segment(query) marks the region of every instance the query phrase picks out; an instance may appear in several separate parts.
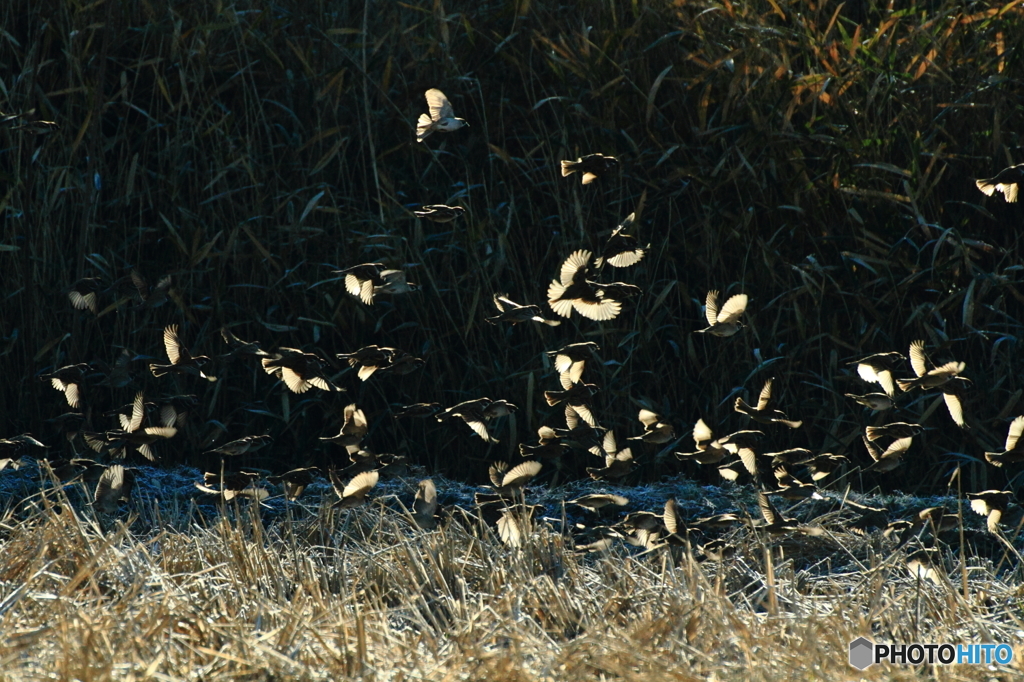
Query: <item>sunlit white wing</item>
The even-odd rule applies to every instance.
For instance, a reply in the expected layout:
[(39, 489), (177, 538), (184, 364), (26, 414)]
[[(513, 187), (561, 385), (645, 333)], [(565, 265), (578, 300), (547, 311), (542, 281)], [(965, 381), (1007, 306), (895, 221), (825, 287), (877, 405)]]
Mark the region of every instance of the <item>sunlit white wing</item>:
[(715, 325), (718, 319), (719, 313), (717, 298), (720, 293), (716, 290), (708, 291), (705, 304), (705, 314), (707, 322), (711, 326)]
[(178, 335), (178, 325), (169, 325), (164, 330), (163, 337), (165, 348), (171, 364), (178, 364), (181, 356), (181, 344)]
[(768, 407), (771, 400), (773, 379), (769, 378), (765, 383), (760, 393), (758, 403), (756, 408), (758, 412), (765, 411)]
[(1015, 449), (1022, 434), (1024, 434), (1024, 414), (1014, 419), (1009, 426), (1007, 438), (1005, 444), (1005, 448), (1007, 451), (1011, 451)]
[(560, 269), (559, 280), (563, 286), (568, 286), (572, 283), (577, 272), (582, 268), (586, 268), (591, 256), (591, 252), (586, 250), (578, 250), (570, 255), (563, 263)]
[(547, 293), (548, 302), (553, 311), (560, 316), (570, 318), (573, 308), (573, 301), (570, 299), (561, 299), (562, 294), (565, 292), (566, 287), (554, 279), (549, 286)]
[(132, 409), (132, 415), (127, 427), (124, 427), (124, 431), (135, 432), (141, 427), (145, 414), (143, 393), (139, 392), (134, 399)]
[(696, 447), (700, 449), (706, 449), (707, 442), (713, 440), (713, 432), (701, 417), (695, 425), (693, 431), (693, 437)]
[(928, 372), (927, 363), (927, 357), (924, 350), (924, 340), (916, 340), (910, 343), (909, 351), (910, 361), (915, 373), (919, 378)]
[(573, 307), (583, 316), (596, 321), (606, 321), (617, 317), (621, 311), (621, 305), (619, 301), (605, 298), (595, 303), (575, 299), (571, 302)]
[(614, 267), (622, 268), (631, 266), (641, 261), (645, 254), (645, 249), (640, 248), (630, 251), (622, 252), (606, 260)]
[(426, 91), (425, 96), (432, 121), (437, 121), (446, 118), (454, 117), (453, 107), (444, 93), (438, 89), (433, 88)]
[(502, 479), (501, 487), (522, 487), (539, 473), (542, 468), (542, 464), (537, 461), (527, 461), (521, 463), (506, 473)]
[(290, 368), (286, 367), (281, 367), (280, 377), (291, 391), (295, 393), (303, 393), (309, 390), (312, 384), (308, 382), (300, 375)]
[(947, 408), (952, 419), (959, 427), (963, 428), (966, 426), (963, 414), (962, 405), (959, 396), (953, 393), (943, 393), (943, 397)]
[(738, 294), (729, 298), (717, 314), (717, 322), (723, 324), (734, 322), (744, 313), (748, 302), (748, 296), (745, 294)]
[(357, 475), (347, 484), (342, 493), (343, 498), (363, 496), (376, 486), (379, 479), (379, 471), (372, 470), (361, 473)]

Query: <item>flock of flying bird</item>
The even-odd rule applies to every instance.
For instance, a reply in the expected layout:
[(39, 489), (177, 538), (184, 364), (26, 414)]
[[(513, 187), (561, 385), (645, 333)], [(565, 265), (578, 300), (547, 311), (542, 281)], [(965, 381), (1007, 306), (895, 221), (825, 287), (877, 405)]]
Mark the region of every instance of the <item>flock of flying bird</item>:
[[(817, 486), (850, 462), (848, 456), (797, 448), (765, 453), (759, 446), (765, 431), (750, 429), (717, 436), (701, 418), (692, 429), (695, 451), (675, 453), (680, 460), (717, 468), (724, 480), (753, 479), (761, 520), (731, 512), (694, 520), (685, 519), (674, 498), (667, 501), (662, 512), (632, 511), (614, 525), (599, 522), (630, 504), (625, 496), (607, 493), (589, 494), (566, 502), (586, 512), (588, 524), (577, 524), (576, 548), (581, 552), (601, 550), (621, 541), (651, 549), (688, 543), (693, 532), (701, 558), (720, 561), (731, 556), (734, 546), (709, 534), (742, 524), (772, 534), (799, 532), (820, 536), (822, 529), (782, 515), (772, 500), (827, 499)], [(489, 467), (490, 491), (475, 498), (479, 517), (495, 525), (502, 541), (518, 547), (540, 506), (526, 504), (527, 485), (548, 463), (556, 466), (569, 448), (592, 453), (594, 465), (585, 470), (594, 481), (620, 481), (634, 470), (632, 447), (621, 447), (613, 431), (601, 427), (592, 408), (597, 386), (584, 380), (585, 369), (598, 349), (594, 342), (577, 342), (549, 352), (562, 389), (543, 392), (549, 406), (564, 405), (565, 426), (540, 426), (537, 444), (519, 444), (521, 463), (495, 462)], [(93, 503), (98, 512), (113, 513), (130, 495), (136, 472), (120, 463), (134, 453), (156, 462), (155, 445), (178, 434), (195, 405), (195, 396), (175, 396), (152, 406), (140, 392), (117, 415), (118, 427), (104, 432), (65, 428), (69, 442), (80, 440), (108, 464), (81, 457), (45, 459), (58, 480), (81, 480), (94, 486)], [(624, 300), (641, 293), (636, 285), (598, 280), (606, 265), (620, 270), (638, 264), (648, 250), (633, 233), (634, 214), (615, 229), (598, 255), (581, 248), (568, 256), (547, 289), (547, 305), (557, 318), (571, 318), (574, 312), (594, 321), (608, 321), (621, 314)], [(964, 362), (931, 363), (922, 340), (908, 347), (912, 376), (897, 378), (908, 358), (896, 351), (875, 354), (855, 362), (858, 376), (882, 391), (846, 396), (878, 414), (893, 408), (900, 392), (940, 391), (954, 423), (966, 429), (960, 398), (968, 385)], [(408, 472), (403, 457), (376, 453), (362, 444), (370, 426), (363, 411), (352, 403), (345, 408), (340, 432), (320, 439), (344, 447), (350, 461), (345, 468), (326, 471), (337, 497), (332, 507), (349, 508), (366, 503), (381, 474)], [(341, 390), (328, 374), (329, 365), (319, 354), (283, 347), (269, 351), (221, 329), (230, 356), (257, 357), (263, 370), (294, 393)], [(841, 499), (848, 530), (862, 534), (876, 530), (899, 537), (899, 545), (928, 533), (935, 537), (955, 524), (957, 518), (940, 507), (925, 509), (909, 520), (888, 521), (887, 510)], [(448, 408), (429, 402), (396, 407), (394, 418), (460, 419), (486, 443), (496, 443), (488, 425), (518, 409), (509, 401), (478, 397)], [(381, 295), (401, 295), (417, 289), (401, 270), (364, 262), (337, 272), (349, 294), (369, 306)], [(922, 424), (894, 422), (866, 428), (862, 441), (872, 461), (863, 471), (889, 472), (900, 466)], [(397, 348), (370, 346), (335, 356), (353, 368), (361, 382), (375, 376), (408, 374), (420, 368), (425, 361)], [(162, 331), (168, 364), (150, 363), (152, 376), (178, 375), (211, 382), (218, 380), (204, 368), (211, 358), (191, 355), (173, 323)], [(741, 333), (749, 297), (737, 293), (720, 304), (718, 291), (709, 291), (705, 303), (706, 327), (696, 332), (722, 338)], [(227, 472), (207, 472), (197, 489), (225, 500), (243, 497), (262, 501), (269, 496), (257, 472)], [(467, 125), (439, 89), (426, 91), (429, 112), (419, 117), (415, 136), (420, 143), (434, 133), (452, 133)], [(67, 365), (43, 376), (77, 410), (85, 403), (85, 386), (99, 375), (92, 364)], [(766, 381), (754, 406), (737, 397), (733, 408), (758, 424), (796, 429), (803, 426), (774, 405), (771, 379)], [(988, 530), (997, 536), (1009, 510), (1021, 517), (1010, 490), (991, 490), (967, 494), (972, 508), (987, 518)], [(505, 293), (492, 295), (497, 314), (486, 318), (489, 323), (560, 325), (560, 319), (548, 319), (540, 306), (515, 302)], [(421, 480), (408, 518), (421, 529), (434, 529), (453, 512), (441, 510), (433, 480)], [(578, 173), (585, 186), (618, 167), (615, 157), (592, 154), (560, 163), (563, 177)], [(678, 442), (675, 427), (650, 409), (639, 410), (640, 433), (627, 440), (662, 445)], [(1011, 422), (1003, 451), (984, 453), (994, 467), (1024, 462), (1024, 415)], [(1007, 202), (1016, 202), (1024, 163), (976, 183), (983, 193), (1002, 192)], [(0, 469), (47, 447), (28, 434), (0, 440)], [(322, 471), (306, 466), (267, 479), (282, 486), (287, 500), (297, 500)], [(73, 307), (97, 313), (103, 285), (98, 278), (86, 278), (69, 287), (68, 297)], [(171, 283), (169, 275), (151, 287), (135, 270), (130, 275), (140, 309), (165, 303)], [(269, 435), (248, 435), (209, 451), (230, 458), (254, 452), (271, 442)], [(441, 223), (457, 220), (465, 211), (459, 206), (427, 205), (415, 212), (418, 217)], [(129, 384), (127, 351), (98, 383), (116, 388)], [(930, 578), (933, 548), (912, 555), (913, 571)], [(71, 413), (59, 421), (83, 422), (81, 413)]]

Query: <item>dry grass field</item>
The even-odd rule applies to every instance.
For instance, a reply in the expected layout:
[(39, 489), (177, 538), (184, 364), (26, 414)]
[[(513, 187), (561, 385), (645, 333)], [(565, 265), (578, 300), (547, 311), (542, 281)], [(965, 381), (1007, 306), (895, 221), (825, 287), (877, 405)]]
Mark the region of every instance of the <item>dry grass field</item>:
[[(1022, 453), (1006, 436), (1024, 407), (1024, 205), (981, 193), (976, 182), (1024, 160), (1024, 12), (1018, 2), (765, 0), (420, 2), (305, 0), (227, 2), (8, 0), (0, 11), (0, 680), (587, 679), (1020, 679), (1024, 674), (1023, 514), (1014, 500), (990, 529), (966, 494), (1020, 490)], [(644, 258), (629, 267), (589, 267), (590, 287), (622, 310), (609, 320), (558, 316), (548, 293), (570, 253), (601, 251), (628, 214)], [(861, 635), (885, 642), (1008, 642), (1016, 652), (1009, 666), (876, 666), (860, 673), (847, 664), (847, 643)], [(541, 469), (510, 483), (542, 426), (568, 427), (556, 390), (578, 391), (600, 425), (593, 457), (582, 432), (560, 433), (570, 448), (540, 455)], [(919, 340), (938, 375), (899, 359), (893, 411), (873, 413), (845, 395), (879, 391), (854, 365), (869, 354), (910, 351)], [(347, 291), (344, 270), (365, 262), (403, 271), (416, 290), (391, 294), (380, 280), (372, 306)], [(447, 407), (486, 396), (517, 405), (450, 420), (394, 418), (400, 406), (424, 402)], [(442, 89), (467, 127), (415, 140), (428, 89)], [(706, 295), (748, 296), (736, 335), (704, 334)], [(402, 349), (408, 362), (362, 379), (341, 355), (372, 345)], [(581, 341), (598, 344), (580, 383), (559, 374), (547, 352)], [(760, 456), (794, 448), (844, 457), (830, 474)], [(875, 442), (895, 454), (874, 465), (864, 430), (895, 422), (921, 425), (909, 441), (895, 435)], [(490, 322), (500, 293), (561, 324)], [(286, 500), (268, 477), (315, 465), (319, 473), (299, 500)], [(586, 186), (560, 163), (597, 152), (619, 161)], [(736, 459), (740, 481), (724, 481), (716, 466), (673, 456), (693, 445)], [(743, 462), (744, 446), (699, 438), (701, 419), (720, 437), (758, 428), (758, 467)], [(617, 512), (595, 514), (567, 501), (598, 492), (629, 498)], [(81, 400), (55, 390), (49, 374), (81, 363)], [(253, 471), (249, 494), (223, 501), (221, 472)], [(124, 500), (98, 494), (121, 464), (136, 483)], [(735, 409), (738, 398), (753, 406), (769, 378), (776, 419)], [(425, 478), (435, 481), (441, 512), (414, 517)], [(432, 222), (414, 212), (439, 203), (464, 209), (452, 222)], [(364, 471), (380, 471), (366, 501), (346, 487)], [(645, 433), (638, 410), (657, 412), (667, 431)], [(169, 336), (208, 364), (177, 363)], [(498, 507), (473, 499), (490, 476)], [(609, 294), (613, 280), (639, 288), (640, 295)], [(263, 349), (225, 344), (223, 328)], [(95, 308), (71, 303), (91, 291)]]

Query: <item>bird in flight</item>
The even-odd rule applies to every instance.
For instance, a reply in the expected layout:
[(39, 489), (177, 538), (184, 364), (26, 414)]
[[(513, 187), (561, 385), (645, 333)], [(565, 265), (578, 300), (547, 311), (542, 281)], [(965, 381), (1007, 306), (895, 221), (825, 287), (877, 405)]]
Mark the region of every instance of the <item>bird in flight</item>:
[(428, 104), (429, 114), (425, 113), (420, 115), (417, 125), (417, 142), (423, 142), (432, 132), (452, 132), (469, 125), (464, 119), (455, 117), (453, 107), (444, 93), (438, 89), (433, 88), (426, 91), (425, 96)]

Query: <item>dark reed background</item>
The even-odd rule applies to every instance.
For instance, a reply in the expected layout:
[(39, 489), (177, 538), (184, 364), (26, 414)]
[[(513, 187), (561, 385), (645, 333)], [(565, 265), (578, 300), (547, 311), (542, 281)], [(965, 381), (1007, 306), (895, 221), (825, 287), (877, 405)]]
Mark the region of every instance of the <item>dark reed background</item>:
[[(770, 428), (770, 448), (804, 446), (848, 453), (855, 464), (869, 463), (858, 436), (869, 417), (842, 392), (868, 392), (847, 361), (925, 339), (933, 361), (964, 360), (975, 387), (965, 403), (971, 430), (955, 428), (936, 394), (907, 394), (893, 418), (928, 424), (898, 476), (861, 482), (921, 491), (941, 487), (955, 462), (968, 464), (966, 490), (999, 487), (1006, 479), (978, 459), (1003, 441), (1008, 420), (1023, 412), (1021, 228), (1024, 207), (984, 197), (972, 182), (1023, 158), (1024, 64), (1015, 36), (1024, 35), (1024, 14), (1012, 4), (985, 2), (858, 3), (812, 2), (536, 2), (354, 3), (301, 0), (229, 3), (14, 0), (0, 4), (0, 110), (60, 122), (60, 131), (39, 136), (0, 129), (2, 436), (28, 431), (58, 449), (66, 446), (51, 418), (68, 411), (61, 395), (36, 376), (72, 362), (113, 362), (122, 349), (164, 360), (161, 328), (175, 322), (195, 353), (226, 353), (217, 330), (227, 324), (243, 339), (334, 354), (372, 343), (397, 346), (428, 360), (416, 374), (359, 382), (350, 370), (336, 379), (349, 393), (290, 395), (252, 359), (216, 359), (217, 383), (151, 377), (142, 358), (133, 363), (134, 382), (116, 390), (92, 385), (88, 395), (94, 429), (114, 426), (102, 413), (145, 394), (197, 393), (202, 407), (185, 433), (156, 447), (165, 462), (208, 463), (200, 454), (210, 443), (269, 431), (276, 443), (243, 463), (275, 469), (341, 460), (341, 449), (316, 440), (337, 430), (342, 406), (355, 399), (373, 422), (368, 442), (375, 450), (404, 452), (434, 471), (479, 481), (487, 461), (502, 457), (543, 423), (561, 425), (562, 410), (546, 406), (541, 391), (559, 387), (543, 352), (580, 339), (601, 344), (597, 414), (621, 436), (638, 435), (637, 406), (644, 401), (686, 431), (701, 416), (720, 433), (748, 426), (730, 403), (774, 375), (781, 408), (806, 423), (798, 432)], [(517, 301), (544, 304), (546, 286), (571, 250), (595, 247), (646, 196), (636, 232), (652, 249), (637, 267), (609, 273), (646, 291), (609, 324), (575, 318), (555, 328), (490, 326), (491, 293), (506, 291)], [(391, 423), (388, 403), (437, 401), (447, 405), (485, 395), (517, 402), (521, 412), (495, 430), (502, 443), (489, 449), (461, 423)], [(423, 291), (362, 306), (330, 270), (373, 260), (405, 268)], [(746, 330), (730, 340), (701, 336), (703, 298), (710, 288), (751, 294)], [(471, 127), (416, 144), (414, 126), (428, 87), (442, 88)], [(559, 160), (593, 152), (618, 155), (622, 170), (585, 187), (559, 174)], [(135, 267), (150, 281), (173, 274), (172, 300), (158, 309), (136, 309), (127, 275)], [(103, 316), (70, 308), (65, 288), (85, 275), (104, 278)], [(638, 481), (680, 471), (675, 459), (640, 443)], [(446, 226), (415, 220), (410, 209), (429, 203), (463, 204), (467, 216)], [(709, 482), (718, 474), (685, 470)]]

